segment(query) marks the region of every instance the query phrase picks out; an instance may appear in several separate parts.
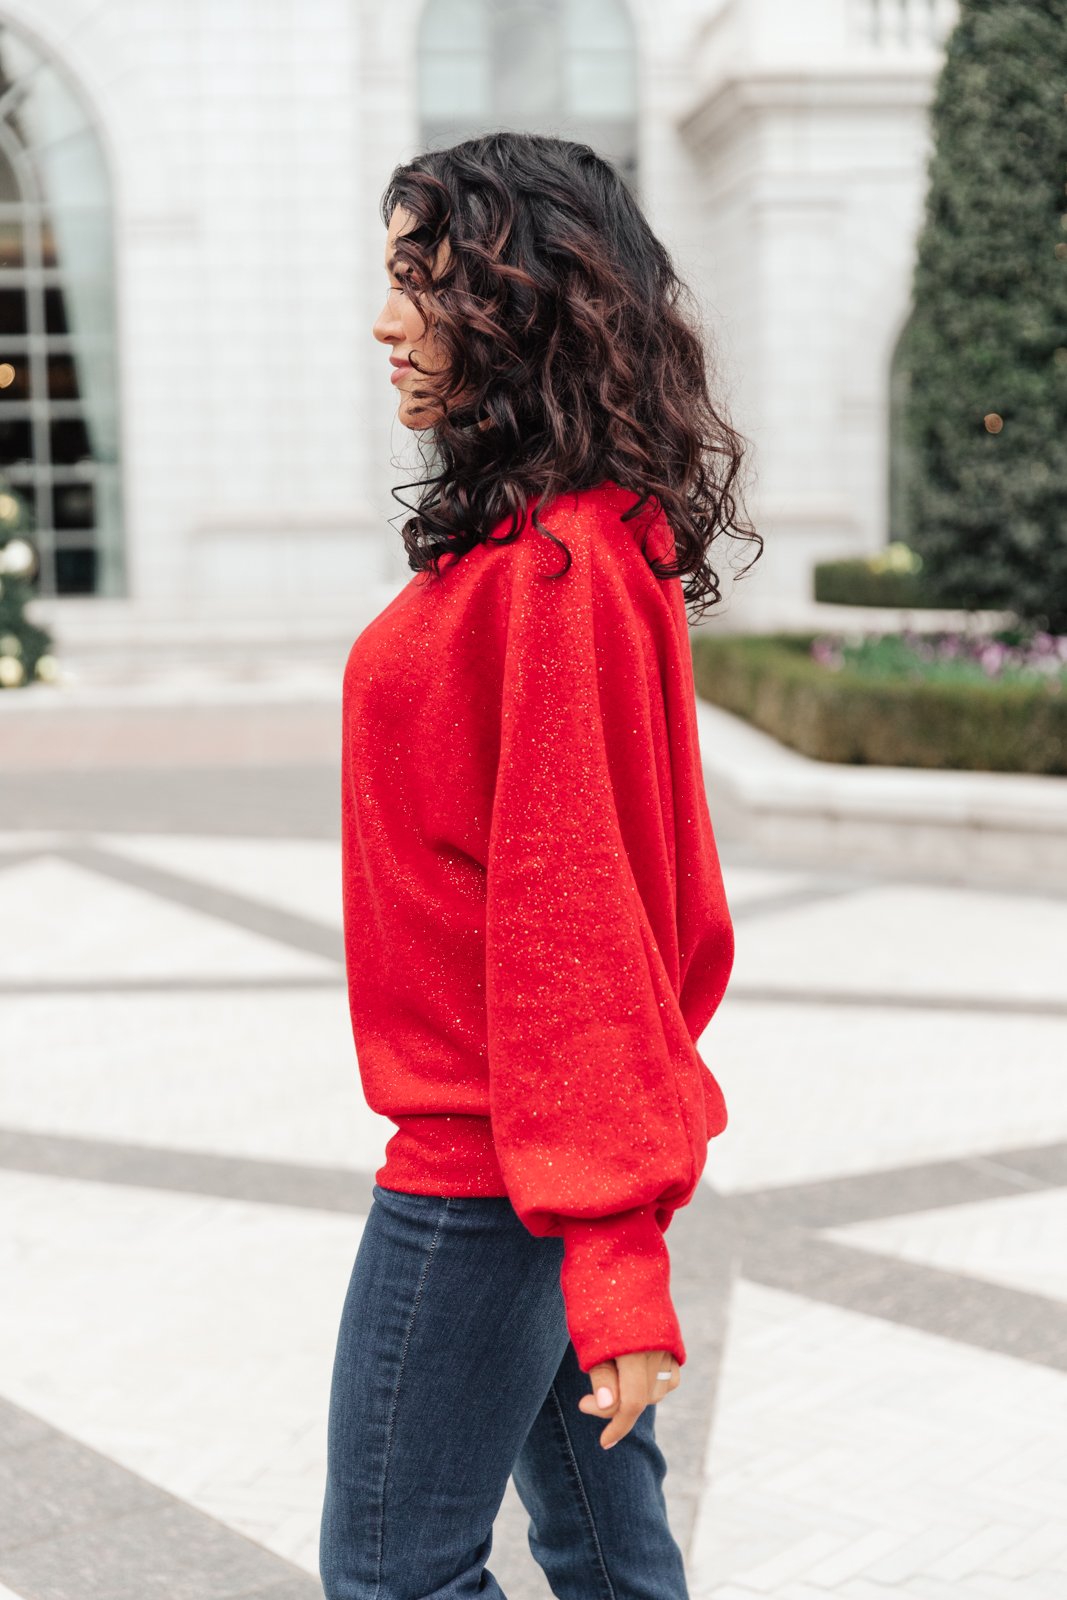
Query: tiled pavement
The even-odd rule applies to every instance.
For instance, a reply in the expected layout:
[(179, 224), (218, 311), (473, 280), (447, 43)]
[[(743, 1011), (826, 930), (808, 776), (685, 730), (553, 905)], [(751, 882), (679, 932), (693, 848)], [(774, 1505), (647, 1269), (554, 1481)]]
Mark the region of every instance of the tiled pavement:
[[(295, 1600), (320, 1593), (315, 1574), (327, 1388), (338, 1314), (382, 1144), (392, 1128), (361, 1104), (344, 1000), (333, 766), (22, 772), (5, 778), (1, 848), (0, 1271), (0, 1591), (33, 1600)], [(739, 947), (733, 984), (701, 1047), (726, 1092), (731, 1123), (710, 1149), (706, 1186), (672, 1226), (673, 1281), (691, 1353), (681, 1388), (657, 1409), (672, 1521), (688, 1552), (693, 1600), (1063, 1599), (1067, 1594), (1067, 1002), (1063, 977), (1067, 904), (1051, 896), (945, 887), (757, 863), (721, 840)], [(489, 1562), (512, 1600), (544, 1600), (548, 1591), (526, 1548), (524, 1514), (510, 1486)]]

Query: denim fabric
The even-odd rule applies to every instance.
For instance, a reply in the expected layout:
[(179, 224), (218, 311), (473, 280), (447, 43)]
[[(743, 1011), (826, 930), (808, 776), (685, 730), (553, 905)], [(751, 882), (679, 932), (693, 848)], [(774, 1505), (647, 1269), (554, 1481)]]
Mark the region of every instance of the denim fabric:
[(320, 1573), (327, 1600), (503, 1600), (503, 1590), (487, 1566), (494, 1524), (510, 1474), (529, 1515), (529, 1545), (557, 1600), (688, 1600), (682, 1556), (669, 1528), (663, 1489), (666, 1463), (654, 1437), (656, 1405), (646, 1406), (632, 1430), (608, 1451), (598, 1443), (607, 1420), (588, 1418), (576, 1405), (591, 1388), (569, 1339), (560, 1284), (563, 1241), (530, 1235), (507, 1198), (434, 1197), (376, 1187), (342, 1310), (330, 1395), (326, 1489), (321, 1520)]

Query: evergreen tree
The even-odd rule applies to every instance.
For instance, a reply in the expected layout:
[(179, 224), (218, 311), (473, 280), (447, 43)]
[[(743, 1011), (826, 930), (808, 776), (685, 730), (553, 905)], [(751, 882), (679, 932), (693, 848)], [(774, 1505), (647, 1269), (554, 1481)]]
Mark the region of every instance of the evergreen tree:
[(57, 663), (52, 652), (52, 640), (48, 631), (29, 620), (25, 614), (26, 606), (33, 596), (32, 580), (37, 564), (35, 549), (26, 536), (27, 514), (25, 501), (0, 479), (0, 690), (26, 686), (36, 679), (53, 682), (57, 675)]
[(923, 558), (923, 582), (932, 599), (957, 607), (1011, 609), (1026, 628), (1067, 629), (1067, 0), (961, 0), (959, 22), (950, 37), (931, 109), (933, 147), (928, 169), (929, 185), (914, 274), (912, 315), (901, 342), (908, 389), (901, 422), (909, 460), (906, 506), (907, 540)]

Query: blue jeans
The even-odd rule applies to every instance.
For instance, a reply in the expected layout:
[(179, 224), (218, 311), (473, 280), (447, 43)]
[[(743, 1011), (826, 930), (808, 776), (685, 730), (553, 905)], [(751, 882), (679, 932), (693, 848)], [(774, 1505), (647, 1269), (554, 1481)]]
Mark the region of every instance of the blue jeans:
[(504, 1591), (487, 1568), (493, 1525), (510, 1477), (529, 1515), (528, 1542), (557, 1600), (688, 1600), (682, 1554), (669, 1529), (662, 1485), (667, 1467), (654, 1435), (656, 1405), (647, 1405), (630, 1432), (608, 1451), (598, 1441), (608, 1422), (579, 1412), (577, 1401), (592, 1388), (569, 1339), (560, 1284), (562, 1240), (535, 1237), (523, 1226), (507, 1197), (440, 1197), (403, 1193), (376, 1185), (342, 1311), (329, 1403), (326, 1489), (321, 1519), (320, 1573), (327, 1600), (503, 1600)]

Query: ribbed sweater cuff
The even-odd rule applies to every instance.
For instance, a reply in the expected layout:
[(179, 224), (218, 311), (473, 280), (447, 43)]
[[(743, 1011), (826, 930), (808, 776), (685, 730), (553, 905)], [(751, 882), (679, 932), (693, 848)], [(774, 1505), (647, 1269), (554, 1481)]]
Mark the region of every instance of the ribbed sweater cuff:
[(670, 1295), (670, 1266), (668, 1248), (655, 1214), (654, 1203), (630, 1211), (598, 1219), (566, 1218), (563, 1223), (564, 1255), (561, 1277), (569, 1333), (582, 1370), (587, 1372), (596, 1364), (633, 1351), (668, 1350), (682, 1366), (687, 1358), (680, 1326)]

